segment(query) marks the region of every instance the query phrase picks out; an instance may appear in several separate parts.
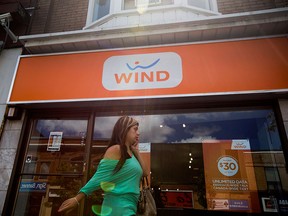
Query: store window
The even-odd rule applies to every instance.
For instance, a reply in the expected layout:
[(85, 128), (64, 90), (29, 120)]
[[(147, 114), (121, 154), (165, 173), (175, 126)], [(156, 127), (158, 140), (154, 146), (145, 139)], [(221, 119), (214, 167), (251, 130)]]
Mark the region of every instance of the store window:
[(267, 182), (267, 190), (270, 192), (274, 192), (278, 193), (282, 191), (282, 189), (281, 184), (277, 167), (265, 167), (265, 174)]
[[(140, 123), (140, 150), (150, 168), (151, 172), (149, 177), (159, 211), (195, 211), (223, 211), (261, 214), (265, 212), (284, 212), (286, 207), (283, 200), (287, 200), (288, 183), (284, 180), (288, 178), (282, 146), (273, 111), (273, 109), (258, 109), (232, 110), (214, 111), (188, 112), (165, 114), (133, 115)], [(102, 149), (92, 157), (95, 171), (101, 157), (99, 152), (104, 152), (112, 132), (113, 126), (120, 116), (97, 116), (95, 122), (93, 141), (93, 149)], [(271, 196), (277, 204), (275, 208), (267, 205), (267, 200), (271, 202)]]
[[(58, 215), (57, 211), (62, 202), (66, 199), (76, 194), (84, 183), (83, 171), (85, 170), (85, 163), (87, 155), (85, 155), (87, 127), (88, 123), (88, 119), (40, 119), (31, 120), (31, 127), (24, 159), (23, 168), (19, 174), (20, 176), (16, 202), (15, 206), (14, 215)], [(68, 215), (74, 216), (79, 215), (77, 211)]]
[[(240, 109), (234, 107), (225, 109), (177, 110), (170, 110), (135, 112), (123, 111), (121, 115), (131, 115), (140, 122), (140, 138), (139, 149), (150, 170), (149, 181), (155, 197), (159, 215), (184, 215), (192, 215), (196, 211), (202, 213), (228, 212), (261, 215), (266, 212), (278, 214), (287, 212), (288, 194), (288, 174), (280, 137), (274, 112), (270, 107), (252, 108), (248, 107)], [(27, 139), (25, 155), (19, 177), (19, 186), (15, 197), (14, 215), (45, 215), (45, 211), (51, 213), (47, 215), (57, 215), (57, 210), (64, 200), (75, 195), (79, 190), (94, 174), (104, 154), (112, 133), (113, 126), (120, 116), (114, 113), (96, 113), (94, 121), (87, 117), (71, 119), (58, 117), (53, 119), (39, 118), (30, 120), (31, 124)], [(85, 204), (71, 212), (70, 216), (85, 215), (94, 215), (101, 205), (103, 198), (103, 191), (98, 190), (86, 199)]]
[(49, 178), (44, 174), (49, 174), (50, 166), (51, 163), (49, 162), (42, 162), (40, 166), (40, 174), (43, 174), (43, 176), (40, 176), (40, 179), (45, 179)]

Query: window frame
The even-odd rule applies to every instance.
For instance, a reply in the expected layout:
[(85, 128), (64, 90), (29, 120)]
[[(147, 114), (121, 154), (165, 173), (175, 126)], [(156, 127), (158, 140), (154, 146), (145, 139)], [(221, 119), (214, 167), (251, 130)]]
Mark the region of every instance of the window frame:
[[(135, 8), (127, 9), (125, 9), (125, 0), (117, 1), (113, 1), (109, 0), (110, 4), (109, 13), (99, 19), (93, 20), (95, 12), (94, 13), (95, 5), (97, 0), (89, 0), (88, 6), (88, 10), (87, 14), (86, 23), (84, 28), (88, 28), (94, 24), (94, 23), (106, 18), (108, 16), (112, 15), (116, 13), (121, 13), (127, 11), (136, 11), (137, 9), (137, 0), (134, 0), (134, 4)], [(217, 0), (205, 0), (209, 6), (209, 8), (203, 8), (195, 6), (192, 6), (188, 5), (188, 0), (174, 0), (174, 3), (168, 6), (178, 7), (176, 6), (186, 7), (190, 7), (196, 9), (207, 11), (212, 11), (210, 12), (218, 13), (218, 9)], [(153, 0), (156, 2), (150, 2), (148, 8), (149, 6), (154, 7), (154, 6), (161, 7), (163, 0)], [(167, 5), (163, 5), (163, 7), (165, 6)]]
[[(148, 0), (148, 6), (153, 5), (158, 5), (162, 3), (162, 1), (160, 0)], [(135, 1), (135, 5), (134, 3), (135, 7), (140, 6), (142, 6), (142, 4), (137, 2), (140, 0), (133, 0)], [(124, 4), (124, 1), (123, 2)]]
[(206, 7), (205, 8), (199, 7), (195, 5), (190, 5), (188, 1), (190, 0), (185, 0), (188, 7), (193, 7), (198, 8), (204, 10), (212, 11), (214, 12), (218, 12), (218, 7), (217, 0), (204, 0), (206, 1), (205, 3)]

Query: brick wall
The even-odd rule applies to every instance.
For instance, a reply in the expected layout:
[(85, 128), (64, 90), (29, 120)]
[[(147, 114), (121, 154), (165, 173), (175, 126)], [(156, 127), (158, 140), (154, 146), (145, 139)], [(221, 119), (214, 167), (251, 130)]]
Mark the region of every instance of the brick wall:
[[(31, 29), (30, 34), (36, 34), (58, 32), (70, 31), (75, 30), (81, 30), (85, 26), (88, 8), (89, 0), (38, 0), (38, 8), (35, 12)], [(288, 0), (217, 0), (219, 12), (223, 14), (235, 13), (270, 9), (284, 7), (288, 7)]]
[(220, 13), (225, 14), (254, 11), (270, 9), (284, 7), (288, 7), (288, 0), (217, 0), (218, 5), (218, 9)]
[(89, 0), (39, 0), (39, 8), (35, 11), (35, 15), (33, 19), (33, 22), (30, 34), (48, 33), (55, 32), (60, 32), (76, 30), (81, 30), (85, 26), (88, 8), (88, 4)]
[(31, 27), (30, 34), (38, 34), (45, 33), (45, 29), (46, 29), (48, 15), (50, 6), (51, 0), (39, 0), (38, 5), (35, 5), (36, 9), (37, 8), (34, 12), (34, 14), (32, 18), (32, 23)]

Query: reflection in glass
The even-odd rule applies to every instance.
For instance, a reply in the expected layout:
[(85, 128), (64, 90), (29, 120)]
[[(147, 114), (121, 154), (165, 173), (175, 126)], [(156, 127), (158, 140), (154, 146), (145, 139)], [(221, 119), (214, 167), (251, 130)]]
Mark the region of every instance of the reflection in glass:
[[(72, 120), (64, 119), (60, 120), (50, 119), (40, 119), (34, 120), (30, 138), (28, 144), (24, 162), (24, 166), (22, 171), (15, 210), (15, 215), (27, 215), (32, 216), (57, 215), (57, 211), (60, 205), (64, 200), (77, 194), (80, 188), (84, 183), (82, 180), (86, 141), (87, 120)], [(79, 215), (77, 209), (68, 215)], [(56, 139), (51, 138), (51, 134), (57, 135)], [(58, 146), (56, 148), (49, 148), (50, 143), (52, 147)], [(52, 141), (49, 143), (49, 137)]]
[[(221, 209), (220, 204), (235, 206), (230, 211), (258, 212), (263, 211), (262, 200), (272, 195), (278, 200), (282, 197), (287, 197), (287, 190), (288, 186), (285, 180), (288, 176), (285, 167), (285, 162), (280, 138), (273, 110), (269, 109), (247, 109), (243, 110), (227, 110), (207, 112), (203, 111), (199, 112), (144, 115), (133, 116), (140, 122), (140, 142), (152, 147), (148, 157), (151, 167), (151, 185), (154, 190), (157, 206), (167, 208), (176, 207), (180, 207), (212, 211)], [(225, 169), (233, 169), (237, 166), (238, 171), (232, 172), (231, 177), (218, 174), (218, 178), (242, 181), (244, 185), (236, 184), (233, 190), (249, 190), (245, 192), (238, 192), (239, 196), (233, 195), (231, 191), (224, 193), (209, 191), (210, 200), (206, 198), (207, 193), (206, 188), (207, 177), (205, 173), (204, 158), (208, 155), (207, 150), (203, 150), (203, 143), (211, 142), (216, 149), (223, 150), (228, 156), (222, 158), (223, 165), (222, 170), (224, 174)], [(106, 117), (97, 117), (94, 130), (93, 145), (95, 149), (103, 147), (107, 144), (112, 132), (112, 128), (119, 116), (110, 116)], [(249, 147), (238, 152), (230, 149), (233, 142), (239, 146), (239, 142), (247, 143)], [(182, 200), (182, 204), (166, 201), (174, 194)], [(241, 200), (219, 200), (211, 198), (222, 196), (227, 197), (237, 197)], [(208, 167), (218, 163), (208, 161)], [(215, 200), (218, 206), (212, 207)], [(225, 164), (229, 159), (231, 163)]]
[[(43, 173), (43, 162), (45, 162), (47, 167), (49, 163), (49, 173), (82, 173), (86, 140), (87, 120), (43, 120), (35, 120), (29, 144), (23, 171), (25, 173)], [(61, 133), (61, 135), (51, 141), (51, 134), (57, 134)], [(53, 145), (59, 148), (48, 148)]]
[[(79, 191), (80, 187), (83, 183), (79, 177), (75, 178), (70, 177), (50, 176), (45, 179), (40, 180), (40, 176), (33, 176), (33, 179), (39, 179), (39, 180), (30, 181), (24, 180), (28, 178), (24, 175), (20, 182), (18, 197), (17, 202), (15, 207), (15, 211), (14, 215), (17, 216), (29, 215), (30, 216), (58, 215), (57, 211), (60, 206), (64, 200), (73, 196)], [(74, 216), (79, 215), (79, 209), (75, 208), (71, 213), (70, 211), (69, 215)]]
[[(140, 122), (140, 141), (144, 143), (148, 142), (153, 143), (196, 143), (201, 142), (204, 140), (221, 140), (244, 139), (249, 139), (252, 150), (282, 150), (279, 134), (276, 124), (275, 118), (272, 110), (265, 110), (232, 111), (212, 112), (186, 113), (177, 113), (161, 115), (145, 115), (133, 116)], [(96, 118), (99, 126), (94, 128), (94, 139), (109, 139), (111, 135), (113, 126), (119, 116), (114, 116), (112, 117), (100, 117)]]

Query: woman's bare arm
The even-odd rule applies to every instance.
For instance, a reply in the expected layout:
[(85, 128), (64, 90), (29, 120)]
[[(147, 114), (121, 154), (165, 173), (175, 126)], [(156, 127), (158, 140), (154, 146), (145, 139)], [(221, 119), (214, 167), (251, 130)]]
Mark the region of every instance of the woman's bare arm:
[(85, 194), (80, 192), (81, 193), (79, 193), (75, 196), (64, 201), (60, 207), (59, 206), (58, 212), (64, 212), (68, 213), (78, 206), (79, 205), (81, 200), (85, 198)]

